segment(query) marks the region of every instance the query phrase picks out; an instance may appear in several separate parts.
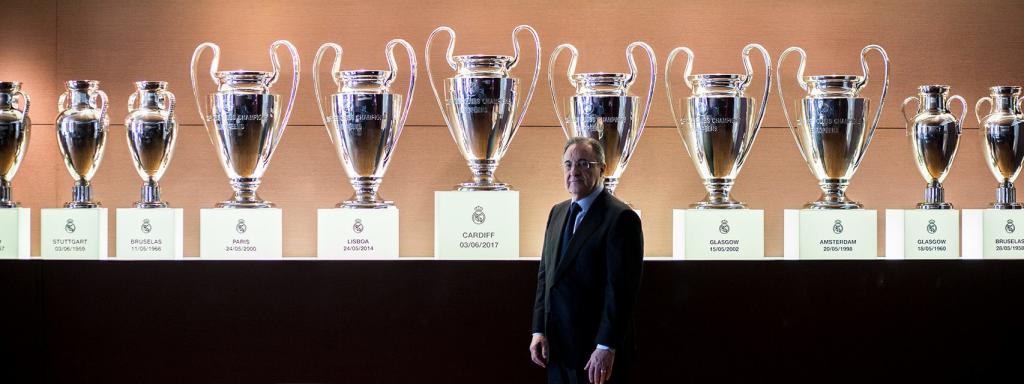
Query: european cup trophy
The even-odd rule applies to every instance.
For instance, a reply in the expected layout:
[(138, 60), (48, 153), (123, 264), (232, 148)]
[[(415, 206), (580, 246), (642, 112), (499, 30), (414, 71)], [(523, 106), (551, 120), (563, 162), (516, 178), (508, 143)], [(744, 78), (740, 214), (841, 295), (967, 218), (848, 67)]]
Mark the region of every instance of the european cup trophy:
[[(907, 97), (901, 105), (901, 111), (907, 123), (907, 128), (911, 143), (917, 168), (927, 184), (925, 191), (925, 200), (916, 206), (920, 209), (952, 209), (953, 205), (945, 201), (945, 196), (942, 184), (951, 166), (957, 151), (963, 123), (967, 108), (966, 101), (959, 95), (949, 96), (949, 85), (921, 85), (917, 97)], [(955, 100), (959, 101), (962, 107), (959, 119), (950, 113), (950, 105)], [(907, 105), (916, 101), (918, 105), (913, 116), (907, 114)]]
[[(801, 59), (796, 78), (797, 82), (806, 93), (805, 97), (797, 101), (796, 106), (800, 112), (795, 125), (791, 120), (783, 93), (782, 82), (779, 82), (779, 97), (789, 126), (804, 159), (814, 176), (818, 179), (822, 194), (818, 200), (804, 205), (808, 209), (861, 209), (862, 204), (849, 200), (845, 192), (851, 179), (862, 161), (876, 129), (887, 92), (889, 76), (889, 59), (883, 48), (877, 45), (868, 45), (861, 50), (860, 59), (863, 75), (832, 75), (804, 76), (806, 52), (798, 47), (792, 47), (784, 51), (779, 59), (777, 78), (781, 78), (782, 63), (791, 52), (799, 53)], [(869, 69), (865, 56), (872, 49), (880, 53), (884, 64), (884, 76), (881, 93), (873, 121), (868, 126), (866, 119), (870, 100), (859, 95), (869, 82)]]
[[(72, 201), (65, 203), (64, 208), (97, 208), (101, 204), (92, 200), (91, 180), (101, 163), (106, 142), (109, 123), (107, 94), (98, 89), (100, 82), (89, 80), (74, 80), (66, 82), (66, 91), (59, 97), (58, 106), (59, 113), (55, 122), (58, 143), (67, 169), (75, 181), (72, 192)], [(97, 99), (101, 102), (98, 106)]]
[(21, 83), (16, 81), (0, 81), (0, 208), (16, 208), (20, 205), (13, 201), (11, 181), (17, 172), (26, 152), (30, 135), (31, 125), (31, 120), (28, 116), (30, 101), (29, 95), (21, 90)]
[[(510, 190), (510, 186), (495, 179), (494, 172), (522, 122), (536, 86), (540, 70), (540, 47), (539, 38), (534, 28), (521, 24), (512, 31), (514, 56), (494, 55), (465, 55), (453, 56), (456, 37), (452, 29), (444, 26), (436, 28), (428, 38), (424, 54), (427, 73), (438, 105), (452, 136), (473, 173), (473, 180), (456, 186), (459, 191), (499, 191)], [(511, 75), (511, 70), (518, 64), (520, 51), (517, 34), (525, 30), (534, 38), (536, 61), (532, 79), (524, 100), (522, 97), (521, 80)], [(431, 45), (435, 37), (443, 32), (449, 34), (450, 39), (445, 56), (448, 67), (457, 72), (451, 77), (445, 78), (441, 92), (435, 83), (431, 68)]]
[[(261, 199), (257, 194), (261, 179), (285, 131), (293, 106), (299, 80), (300, 64), (296, 48), (287, 40), (279, 40), (270, 45), (271, 72), (244, 70), (218, 71), (220, 50), (217, 45), (209, 42), (200, 44), (194, 52), (191, 62), (191, 81), (199, 112), (211, 140), (216, 145), (218, 157), (229, 179), (234, 192), (233, 198), (217, 204), (217, 208), (263, 208), (274, 207), (273, 203)], [(293, 68), (293, 78), (288, 104), (282, 116), (279, 95), (271, 93), (271, 88), (278, 79), (280, 67), (276, 49), (283, 46), (291, 53)], [(207, 97), (208, 109), (204, 104), (198, 89), (198, 61), (203, 51), (208, 48), (214, 52), (209, 74), (218, 89)]]
[[(678, 47), (670, 53), (665, 70), (667, 93), (674, 120), (685, 147), (704, 183), (707, 193), (705, 199), (690, 206), (696, 209), (745, 209), (747, 205), (734, 199), (731, 194), (731, 189), (750, 151), (762, 123), (772, 80), (771, 69), (771, 60), (767, 51), (760, 44), (749, 44), (741, 50), (745, 74), (707, 74), (691, 75), (694, 55), (688, 47)], [(765, 65), (764, 92), (758, 109), (756, 99), (746, 96), (744, 92), (754, 78), (750, 57), (751, 51), (756, 49), (762, 54)], [(687, 57), (682, 80), (692, 92), (692, 96), (682, 99), (674, 95), (672, 81), (669, 72), (678, 53), (685, 53)], [(685, 100), (685, 115), (680, 111), (684, 108), (682, 101)]]
[[(562, 44), (553, 51), (549, 60), (548, 81), (555, 113), (567, 137), (590, 137), (600, 142), (605, 149), (606, 161), (604, 176), (604, 186), (612, 195), (634, 152), (646, 124), (656, 81), (656, 59), (652, 48), (644, 42), (633, 42), (626, 49), (626, 59), (631, 73), (574, 73), (579, 54), (572, 44)], [(637, 48), (643, 49), (650, 62), (650, 77), (646, 100), (641, 106), (640, 97), (629, 93), (629, 89), (638, 76), (633, 51)], [(558, 97), (555, 84), (554, 65), (559, 55), (564, 50), (570, 51), (570, 62), (565, 77), (575, 89), (575, 94), (564, 101)], [(563, 105), (567, 111), (567, 115), (562, 112)]]
[(136, 208), (165, 208), (169, 205), (160, 199), (159, 181), (171, 160), (177, 135), (177, 123), (174, 116), (176, 102), (173, 94), (166, 90), (167, 83), (162, 81), (139, 81), (135, 83), (137, 91), (129, 97), (128, 106), (129, 113), (125, 121), (127, 142), (136, 170), (144, 182), (141, 191), (141, 200), (135, 203)]
[[(351, 198), (336, 206), (340, 208), (385, 208), (395, 205), (390, 201), (384, 201), (378, 195), (378, 190), (406, 121), (413, 98), (417, 69), (415, 53), (411, 45), (403, 39), (393, 39), (385, 46), (385, 53), (389, 66), (389, 70), (340, 70), (343, 49), (338, 44), (326, 43), (318, 49), (313, 66), (314, 89), (318, 107), (332, 143), (355, 191)], [(319, 71), (321, 59), (328, 50), (335, 50), (335, 55), (331, 70), (333, 82), (338, 88), (338, 92), (330, 96), (329, 107), (325, 108), (320, 88)], [(409, 81), (404, 99), (402, 94), (391, 92), (390, 88), (399, 73), (394, 56), (394, 48), (400, 45), (404, 47), (409, 58)]]
[[(996, 193), (996, 201), (990, 205), (995, 209), (1023, 209), (1024, 205), (1016, 201), (1016, 190), (1013, 184), (1019, 174), (1024, 163), (1024, 118), (1021, 111), (1021, 87), (1013, 86), (996, 86), (990, 88), (991, 94), (978, 100), (975, 111), (982, 132), (985, 136), (983, 141), (988, 167), (999, 183)], [(985, 101), (990, 103), (990, 111), (985, 115), (981, 116), (982, 105)]]

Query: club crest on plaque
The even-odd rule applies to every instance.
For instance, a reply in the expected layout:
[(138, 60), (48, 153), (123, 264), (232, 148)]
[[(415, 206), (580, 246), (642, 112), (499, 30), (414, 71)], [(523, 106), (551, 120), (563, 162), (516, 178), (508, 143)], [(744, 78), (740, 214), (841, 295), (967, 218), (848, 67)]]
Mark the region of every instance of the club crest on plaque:
[(836, 234), (842, 234), (844, 230), (844, 227), (841, 221), (842, 220), (835, 220), (835, 222), (832, 228), (833, 232)]
[(353, 232), (357, 234), (361, 234), (364, 230), (365, 228), (361, 220), (356, 218), (352, 227)]
[(239, 219), (238, 222), (235, 227), (236, 231), (240, 234), (243, 234), (247, 232), (247, 224), (246, 224), (244, 219)]
[(1004, 228), (1007, 233), (1012, 235), (1015, 231), (1015, 226), (1012, 219), (1008, 219), (1006, 224)]
[(76, 226), (73, 220), (74, 219), (68, 219), (64, 228), (67, 233), (71, 234), (75, 233), (76, 229)]
[(144, 219), (141, 226), (141, 230), (142, 232), (147, 234), (151, 232), (152, 231), (152, 227), (149, 219)]
[(721, 234), (727, 234), (729, 233), (731, 229), (728, 223), (728, 221), (723, 219), (718, 229)]
[(930, 234), (934, 234), (936, 233), (938, 229), (936, 224), (935, 221), (930, 219), (928, 224), (926, 228), (928, 233)]
[(479, 206), (474, 207), (474, 212), (472, 215), (472, 221), (476, 224), (483, 224), (486, 220), (486, 216), (484, 212), (483, 211), (483, 207)]

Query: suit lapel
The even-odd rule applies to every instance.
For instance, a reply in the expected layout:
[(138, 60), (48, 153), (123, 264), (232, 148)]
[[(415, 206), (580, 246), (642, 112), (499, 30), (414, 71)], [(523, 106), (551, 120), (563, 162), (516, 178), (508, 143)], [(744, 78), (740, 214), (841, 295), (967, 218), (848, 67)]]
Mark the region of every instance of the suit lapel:
[[(565, 273), (575, 260), (579, 254), (580, 249), (594, 233), (598, 229), (606, 203), (607, 194), (607, 190), (603, 190), (599, 195), (588, 210), (582, 221), (572, 237), (566, 253), (563, 258), (556, 267), (555, 280), (559, 278)], [(562, 216), (567, 215), (567, 211)]]

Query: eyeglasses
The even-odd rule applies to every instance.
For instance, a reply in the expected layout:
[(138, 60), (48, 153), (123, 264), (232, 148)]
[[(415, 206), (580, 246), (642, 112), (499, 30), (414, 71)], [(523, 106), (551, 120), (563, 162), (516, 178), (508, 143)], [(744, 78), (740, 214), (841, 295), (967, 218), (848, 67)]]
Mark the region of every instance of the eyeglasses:
[[(594, 167), (601, 164), (601, 163), (584, 159), (581, 159), (575, 162), (575, 166), (579, 169), (585, 170), (589, 170)], [(562, 165), (564, 171), (570, 171), (573, 164), (573, 162), (569, 161), (564, 161)]]

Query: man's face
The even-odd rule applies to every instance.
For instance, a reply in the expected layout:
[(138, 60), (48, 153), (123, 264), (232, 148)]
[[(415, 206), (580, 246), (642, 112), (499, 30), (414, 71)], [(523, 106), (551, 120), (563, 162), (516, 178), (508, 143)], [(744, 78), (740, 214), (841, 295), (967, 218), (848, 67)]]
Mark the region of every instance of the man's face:
[[(573, 144), (564, 152), (562, 161), (564, 173), (566, 189), (577, 200), (587, 196), (594, 191), (601, 179), (604, 169), (604, 165), (591, 163), (589, 169), (585, 166), (580, 167), (580, 161), (598, 162), (597, 156), (589, 145), (581, 144)], [(571, 165), (567, 168), (565, 166), (566, 162)]]

